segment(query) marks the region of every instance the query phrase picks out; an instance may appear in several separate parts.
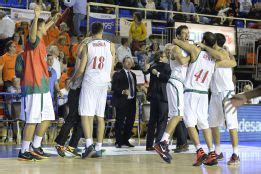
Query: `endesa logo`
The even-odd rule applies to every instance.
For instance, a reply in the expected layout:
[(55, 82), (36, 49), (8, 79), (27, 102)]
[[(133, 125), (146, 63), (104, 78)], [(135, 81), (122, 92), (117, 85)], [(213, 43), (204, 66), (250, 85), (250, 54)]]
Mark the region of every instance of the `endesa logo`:
[(106, 22), (102, 23), (104, 24), (104, 30), (111, 30), (114, 26), (114, 22)]
[(261, 132), (261, 121), (250, 121), (243, 119), (238, 121), (240, 122), (239, 123), (238, 132)]

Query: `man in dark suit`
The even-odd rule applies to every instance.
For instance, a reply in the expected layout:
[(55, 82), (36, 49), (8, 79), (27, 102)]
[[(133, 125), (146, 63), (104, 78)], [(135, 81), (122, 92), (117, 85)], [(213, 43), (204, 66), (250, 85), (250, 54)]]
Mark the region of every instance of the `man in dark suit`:
[[(146, 148), (147, 151), (152, 150), (154, 150), (153, 146), (154, 138), (155, 138), (156, 143), (160, 142), (161, 138), (162, 137), (167, 124), (168, 118), (168, 101), (167, 96), (166, 85), (170, 77), (171, 71), (166, 54), (164, 52), (160, 51), (155, 54), (154, 59), (154, 64), (151, 65), (145, 74), (150, 73), (150, 81), (147, 95), (150, 102), (150, 117), (148, 125), (147, 135)], [(156, 136), (155, 133), (155, 127), (156, 129)]]
[(116, 141), (115, 146), (120, 149), (122, 145), (126, 145), (130, 147), (135, 147), (128, 142), (131, 136), (131, 130), (132, 130), (135, 119), (136, 107), (136, 84), (137, 86), (136, 75), (132, 72), (130, 71), (133, 64), (132, 58), (126, 56), (123, 60), (123, 69), (120, 71), (115, 73), (113, 77), (112, 84), (112, 89), (113, 93), (112, 100), (112, 104), (116, 109), (116, 116), (115, 131)]

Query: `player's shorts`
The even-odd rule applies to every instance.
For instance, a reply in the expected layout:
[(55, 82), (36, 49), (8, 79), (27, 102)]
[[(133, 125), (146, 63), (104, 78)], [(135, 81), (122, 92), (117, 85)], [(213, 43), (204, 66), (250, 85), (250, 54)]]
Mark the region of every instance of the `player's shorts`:
[(168, 107), (169, 111), (168, 112), (168, 116), (171, 118), (175, 116), (184, 116), (184, 90), (183, 83), (175, 79), (169, 79), (168, 83), (167, 83), (166, 87), (168, 102)]
[(95, 87), (86, 85), (85, 82), (83, 82), (80, 95), (79, 102), (79, 115), (84, 116), (93, 116), (104, 117), (104, 114), (106, 105), (107, 95), (107, 91), (108, 87)]
[(53, 104), (52, 99), (50, 92), (46, 92), (48, 93), (38, 94), (31, 94), (27, 95), (24, 97), (22, 97), (21, 104), (21, 119), (25, 121), (27, 123), (40, 123), (43, 121), (51, 120), (55, 120), (55, 116)]
[(208, 119), (208, 93), (206, 92), (198, 91), (194, 90), (190, 92), (186, 92), (186, 90), (185, 89), (184, 98), (184, 103), (185, 107), (184, 112), (184, 117), (183, 117), (186, 127), (195, 127), (197, 124), (197, 128), (200, 129), (205, 129), (209, 128)]
[(238, 127), (237, 113), (236, 110), (233, 114), (233, 111), (226, 113), (224, 109), (224, 102), (225, 100), (230, 98), (235, 94), (234, 91), (224, 91), (226, 92), (212, 93), (210, 102), (209, 111), (209, 123), (210, 127), (225, 127), (228, 129), (237, 129)]

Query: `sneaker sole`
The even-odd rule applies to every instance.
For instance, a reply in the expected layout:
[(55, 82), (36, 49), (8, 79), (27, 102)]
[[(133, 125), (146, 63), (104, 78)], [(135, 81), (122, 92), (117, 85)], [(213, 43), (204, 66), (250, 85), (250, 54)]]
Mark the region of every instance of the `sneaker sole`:
[(168, 156), (164, 154), (163, 154), (156, 148), (154, 148), (155, 150), (160, 156), (164, 161), (170, 164), (171, 163), (171, 159), (168, 160), (163, 157), (163, 155)]
[(46, 157), (38, 154), (34, 152), (31, 152), (32, 154), (40, 158), (42, 159), (40, 160), (44, 159), (48, 159), (50, 157)]
[(207, 155), (205, 153), (204, 157), (200, 158), (202, 159), (196, 163), (193, 164), (193, 166), (198, 166), (202, 165), (207, 158)]
[(18, 161), (23, 161), (32, 162), (36, 162), (40, 160), (34, 159), (30, 159), (32, 160), (21, 158), (17, 158)]

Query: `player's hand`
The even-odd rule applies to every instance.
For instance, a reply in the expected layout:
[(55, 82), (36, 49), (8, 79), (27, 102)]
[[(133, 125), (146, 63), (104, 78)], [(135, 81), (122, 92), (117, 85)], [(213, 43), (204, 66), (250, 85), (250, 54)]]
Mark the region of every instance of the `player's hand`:
[(152, 69), (152, 74), (153, 74), (157, 76), (158, 72), (156, 69)]
[(207, 48), (206, 47), (206, 45), (200, 42), (197, 42), (196, 45), (203, 49)]
[(39, 18), (40, 14), (41, 14), (41, 10), (40, 6), (36, 5), (34, 11), (35, 17), (38, 18)]
[(125, 95), (129, 96), (130, 94), (129, 90), (125, 89), (127, 90), (123, 90), (122, 93), (124, 95)]
[(226, 101), (225, 101), (224, 105), (225, 103), (225, 111), (228, 112), (232, 111), (232, 109), (234, 113), (236, 109), (236, 108), (246, 103), (247, 101), (247, 99), (244, 93), (240, 93), (240, 94), (235, 95), (231, 98)]
[(54, 21), (52, 22), (55, 22), (62, 16), (61, 13), (56, 13), (52, 20)]

